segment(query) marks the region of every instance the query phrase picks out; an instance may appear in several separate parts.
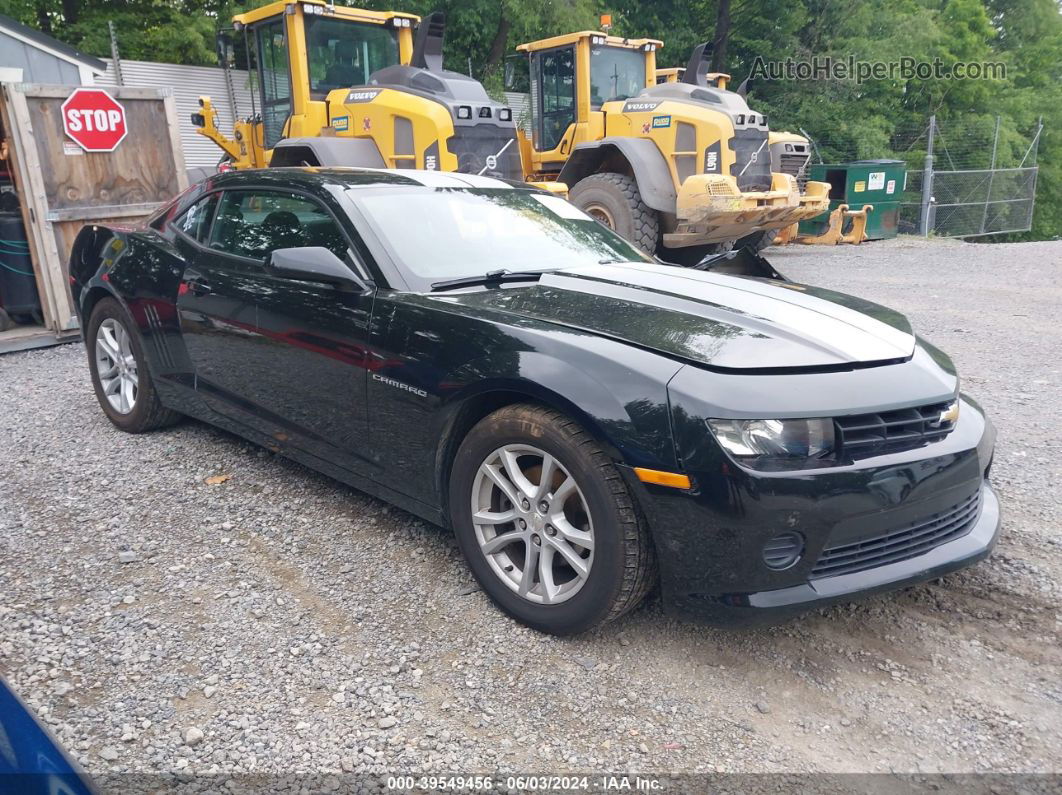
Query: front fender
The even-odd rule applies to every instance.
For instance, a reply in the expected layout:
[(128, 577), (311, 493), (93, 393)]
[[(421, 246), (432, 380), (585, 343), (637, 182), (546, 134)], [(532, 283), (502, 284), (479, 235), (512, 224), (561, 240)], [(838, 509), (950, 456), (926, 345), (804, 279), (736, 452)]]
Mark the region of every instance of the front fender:
[[(597, 439), (614, 460), (631, 465), (660, 469), (674, 468), (676, 462), (666, 398), (666, 383), (643, 375), (639, 377), (628, 372), (625, 377), (611, 377), (608, 372), (582, 368), (550, 355), (537, 351), (521, 351), (518, 355), (516, 375), (494, 374), (467, 380), (468, 387), (450, 396), (442, 408), (445, 419), (470, 402), (490, 394), (511, 393), (526, 395), (528, 399), (548, 405), (572, 417)], [(468, 363), (469, 370), (481, 372), (492, 365), (487, 357)]]
[(618, 156), (629, 164), (642, 198), (646, 205), (657, 211), (674, 214), (676, 209), (677, 191), (666, 159), (654, 142), (648, 139), (617, 137), (607, 137), (597, 141), (580, 144), (574, 147), (571, 154), (557, 177), (557, 181), (566, 184), (571, 188), (581, 179), (600, 170), (604, 163)]

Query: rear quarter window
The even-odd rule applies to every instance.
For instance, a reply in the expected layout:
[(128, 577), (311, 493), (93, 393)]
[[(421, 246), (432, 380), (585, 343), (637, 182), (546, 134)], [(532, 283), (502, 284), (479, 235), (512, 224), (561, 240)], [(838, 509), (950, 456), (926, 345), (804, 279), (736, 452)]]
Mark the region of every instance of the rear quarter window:
[(218, 194), (212, 194), (195, 203), (173, 222), (172, 226), (198, 242), (205, 243), (208, 238), (210, 227), (218, 200)]

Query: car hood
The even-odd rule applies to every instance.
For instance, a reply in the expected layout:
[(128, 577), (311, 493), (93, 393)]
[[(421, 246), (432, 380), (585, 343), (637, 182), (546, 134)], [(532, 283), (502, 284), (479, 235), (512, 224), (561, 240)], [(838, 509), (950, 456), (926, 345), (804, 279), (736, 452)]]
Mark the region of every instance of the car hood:
[(906, 318), (893, 310), (843, 294), (790, 282), (734, 276), (648, 263), (626, 263), (573, 268), (544, 274), (537, 284), (438, 296), (440, 300), (481, 309), (494, 309), (598, 334), (700, 365), (723, 370), (757, 370), (843, 368), (907, 359), (914, 353), (915, 337)]

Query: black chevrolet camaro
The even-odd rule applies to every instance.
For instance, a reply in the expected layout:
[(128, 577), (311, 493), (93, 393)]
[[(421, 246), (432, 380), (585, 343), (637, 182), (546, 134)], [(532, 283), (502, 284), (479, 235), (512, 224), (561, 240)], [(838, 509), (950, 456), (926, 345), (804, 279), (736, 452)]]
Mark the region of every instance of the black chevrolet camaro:
[(306, 168), (227, 173), (190, 188), (138, 229), (87, 226), (75, 243), (69, 272), (84, 331), (93, 385), (102, 409), (117, 428), (136, 433), (167, 426), (186, 414), (223, 427), (454, 531), (476, 580), (503, 610), (536, 629), (561, 634), (580, 632), (624, 614), (658, 583), (667, 606), (728, 624), (779, 616), (936, 577), (987, 557), (998, 535), (1000, 508), (988, 481), (995, 433), (978, 405), (962, 393), (950, 358), (914, 334), (903, 315), (857, 298), (788, 281), (757, 259), (766, 276), (734, 275), (741, 256), (686, 269), (655, 263), (557, 196), (480, 177), (430, 172)]

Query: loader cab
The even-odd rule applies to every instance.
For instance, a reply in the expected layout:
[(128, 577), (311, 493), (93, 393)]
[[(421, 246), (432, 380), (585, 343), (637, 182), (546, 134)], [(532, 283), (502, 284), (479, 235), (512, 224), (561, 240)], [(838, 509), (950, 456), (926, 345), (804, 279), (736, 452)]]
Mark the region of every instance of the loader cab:
[(649, 39), (625, 39), (593, 31), (583, 31), (520, 45), (516, 49), (528, 56), (531, 124), (531, 141), (525, 143), (525, 152), (530, 158), (529, 173), (546, 176), (559, 172), (575, 144), (602, 139), (605, 133), (604, 116), (607, 104), (622, 102), (655, 83), (655, 54), (662, 42)]
[(660, 68), (656, 70), (656, 84), (671, 83), (676, 83), (681, 80), (684, 69), (680, 67), (672, 67), (670, 68)]
[(282, 0), (233, 17), (235, 31), (244, 37), (251, 57), (261, 120), (261, 139), (264, 150), (271, 150), (281, 138), (317, 135), (329, 123), (325, 97), (331, 90), (367, 84), (372, 73), (383, 68), (409, 62), (412, 51), (412, 30), (420, 19), (414, 15), (392, 12), (377, 12), (331, 5), (320, 0), (303, 0), (293, 3)]

